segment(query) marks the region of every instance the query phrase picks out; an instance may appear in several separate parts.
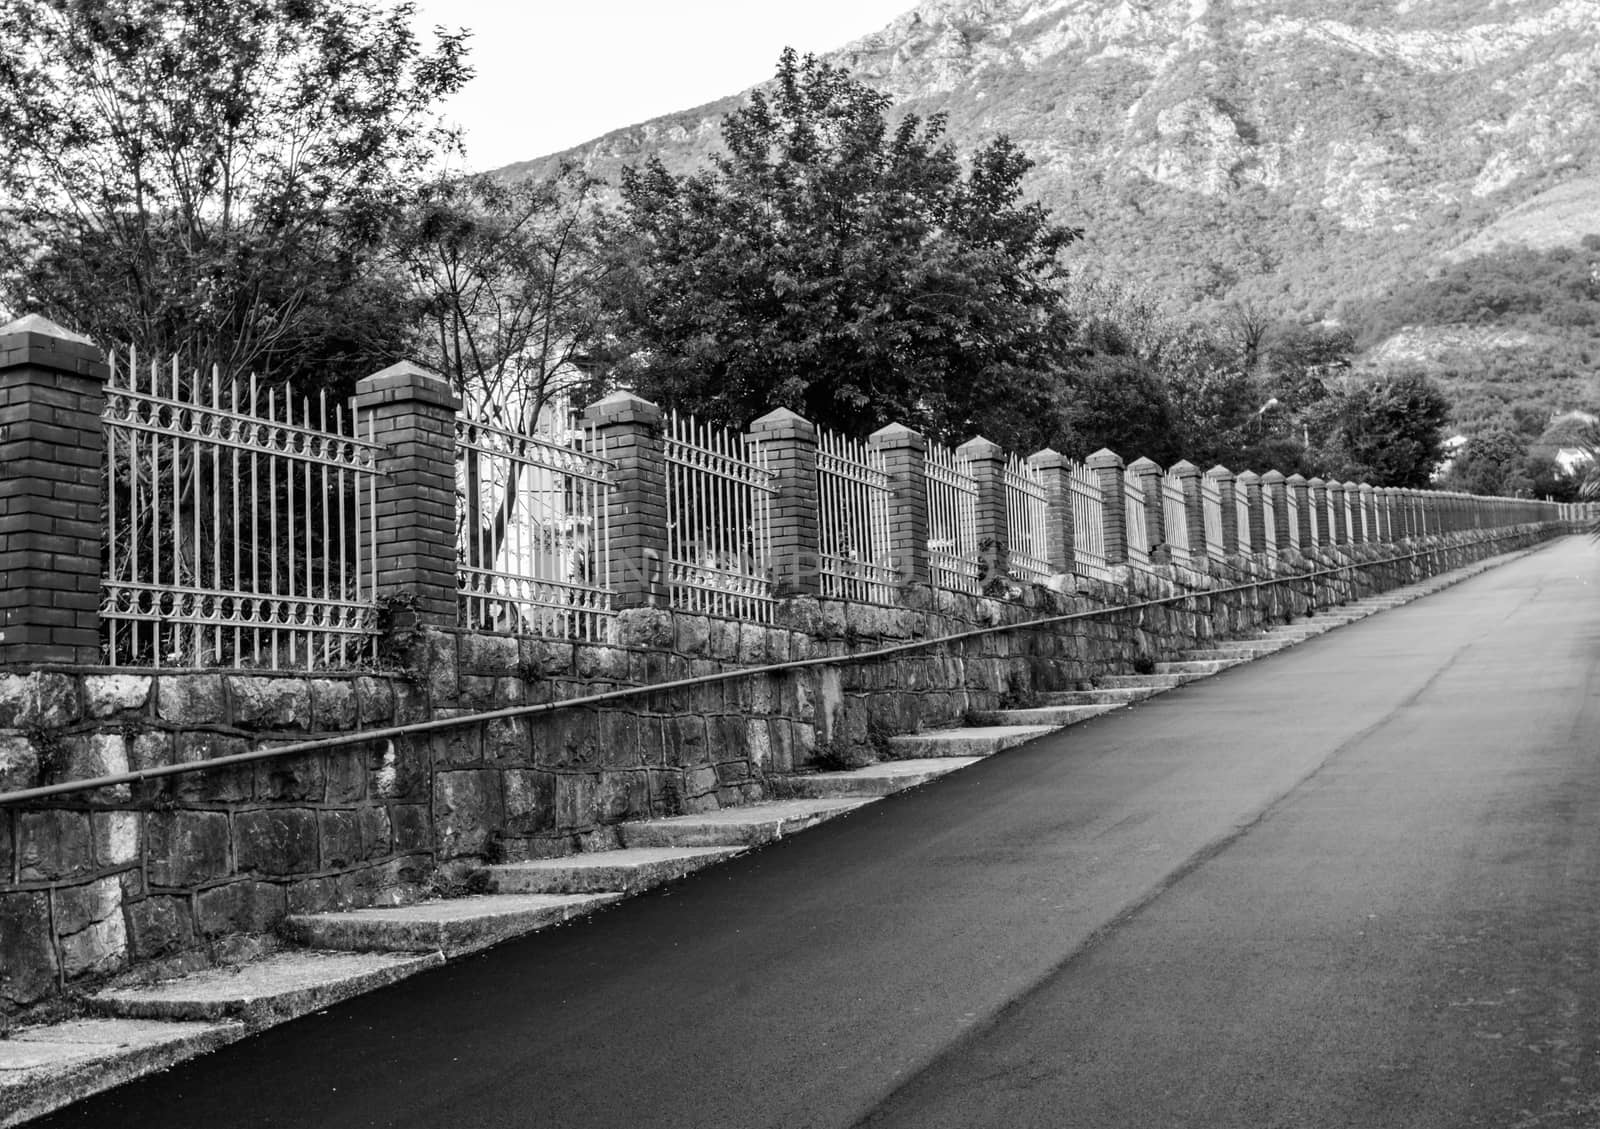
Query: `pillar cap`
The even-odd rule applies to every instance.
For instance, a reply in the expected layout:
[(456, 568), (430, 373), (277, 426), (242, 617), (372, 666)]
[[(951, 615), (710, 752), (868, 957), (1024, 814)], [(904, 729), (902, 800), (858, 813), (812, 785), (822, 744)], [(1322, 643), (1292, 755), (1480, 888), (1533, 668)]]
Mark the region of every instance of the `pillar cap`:
[(1120, 469), (1125, 465), (1121, 456), (1107, 448), (1103, 448), (1088, 456), (1085, 462), (1086, 466), (1093, 469), (1099, 469), (1113, 466)]
[(1052, 448), (1047, 447), (1029, 456), (1026, 462), (1038, 468), (1049, 469), (1057, 469), (1068, 465), (1071, 461), (1066, 456)]
[(1328, 485), (1326, 481), (1320, 477), (1312, 477), (1308, 482), (1309, 486), (1314, 489), (1325, 489)]
[(1252, 471), (1246, 470), (1235, 476), (1235, 482), (1246, 485), (1259, 484), (1261, 476)]
[(814, 439), (818, 430), (815, 424), (786, 407), (778, 407), (752, 421), (747, 429), (751, 434), (759, 433), (765, 435), (773, 433), (804, 437)]
[(1161, 474), (1161, 466), (1147, 457), (1141, 456), (1127, 468), (1141, 475), (1152, 473)]
[(1286, 483), (1291, 486), (1303, 486), (1308, 485), (1308, 480), (1297, 472), (1287, 477)]
[(1215, 479), (1233, 479), (1235, 476), (1231, 469), (1220, 464), (1205, 472), (1206, 476)]
[(636, 423), (647, 425), (659, 425), (663, 414), (660, 406), (626, 390), (612, 393), (590, 405), (585, 411), (583, 417), (585, 421), (598, 424), (613, 424)]
[(1198, 467), (1185, 459), (1175, 463), (1168, 469), (1168, 473), (1182, 478), (1199, 477), (1201, 473)]
[(1261, 476), (1261, 480), (1264, 485), (1275, 485), (1287, 481), (1284, 475), (1279, 471), (1275, 469), (1270, 469)]
[(869, 435), (869, 441), (873, 446), (926, 448), (927, 443), (926, 436), (903, 423), (896, 422), (888, 424)]
[(357, 401), (364, 403), (397, 402), (416, 400), (455, 410), (460, 409), (461, 401), (444, 377), (433, 370), (409, 360), (402, 360), (358, 381), (355, 387)]
[(980, 435), (969, 440), (956, 448), (957, 452), (965, 455), (970, 459), (994, 458), (1003, 456), (1004, 450), (1000, 445)]
[(73, 332), (38, 314), (29, 314), (0, 326), (0, 369), (29, 365), (76, 374), (104, 381), (110, 372), (103, 351), (89, 338)]

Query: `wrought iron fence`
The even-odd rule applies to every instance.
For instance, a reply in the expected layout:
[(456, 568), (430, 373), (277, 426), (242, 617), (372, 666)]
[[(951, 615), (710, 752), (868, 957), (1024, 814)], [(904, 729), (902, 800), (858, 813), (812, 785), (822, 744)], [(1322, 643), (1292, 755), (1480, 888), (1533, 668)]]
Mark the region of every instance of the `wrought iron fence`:
[(1053, 574), (1049, 556), (1048, 530), (1049, 516), (1049, 503), (1047, 490), (1036, 469), (1015, 455), (1009, 455), (1004, 468), (1009, 565), (1022, 579), (1042, 583)]
[(817, 456), (820, 586), (822, 596), (888, 604), (894, 598), (896, 576), (891, 561), (889, 518), (892, 489), (882, 453), (868, 444), (819, 428)]
[(1163, 474), (1161, 481), (1164, 525), (1167, 546), (1174, 562), (1185, 567), (1193, 566), (1194, 560), (1190, 543), (1187, 513), (1187, 502), (1181, 478), (1170, 473)]
[(1125, 469), (1123, 477), (1123, 490), (1125, 503), (1127, 555), (1130, 564), (1149, 568), (1151, 547), (1145, 515), (1146, 503), (1141, 480), (1133, 471)]
[(1104, 507), (1098, 474), (1081, 464), (1071, 462), (1069, 466), (1068, 483), (1073, 524), (1073, 566), (1076, 574), (1100, 580), (1109, 580), (1113, 574), (1106, 555), (1104, 523)]
[(673, 412), (666, 417), (665, 451), (668, 512), (668, 583), (672, 605), (695, 613), (771, 622), (773, 607), (770, 502), (776, 491), (760, 445), (746, 443), (743, 436)]
[(459, 416), (456, 422), (457, 533), (459, 622), (462, 627), (583, 640), (602, 640), (614, 607), (608, 585), (610, 553), (607, 495), (614, 465), (597, 451), (594, 433), (548, 423), (527, 428), (503, 426), (480, 408)]
[(1208, 558), (1219, 561), (1226, 559), (1226, 544), (1224, 535), (1225, 521), (1221, 487), (1217, 480), (1209, 476), (1201, 478), (1201, 496)]
[(955, 451), (937, 444), (929, 444), (926, 459), (929, 533), (929, 552), (931, 580), (934, 587), (975, 594), (979, 591), (979, 576), (976, 509), (977, 487), (968, 462)]
[(142, 362), (132, 348), (121, 358), (113, 351), (102, 420), (105, 439), (105, 536), (101, 613), (106, 661), (113, 666), (223, 666), (315, 669), (360, 663), (375, 656), (375, 447), (368, 419), (364, 441), (355, 408), (311, 400), (217, 372), (183, 372), (177, 360)]

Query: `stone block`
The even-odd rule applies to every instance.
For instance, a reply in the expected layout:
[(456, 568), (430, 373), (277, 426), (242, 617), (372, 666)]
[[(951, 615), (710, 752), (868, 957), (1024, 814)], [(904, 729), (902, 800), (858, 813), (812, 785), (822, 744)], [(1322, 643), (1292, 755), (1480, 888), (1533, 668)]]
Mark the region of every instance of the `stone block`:
[(743, 665), (759, 665), (766, 661), (768, 629), (761, 624), (753, 623), (744, 623), (739, 625), (739, 640), (737, 661)]
[(433, 793), (433, 811), (438, 856), (447, 859), (486, 855), (490, 843), (503, 825), (505, 809), (501, 773), (493, 770), (442, 771), (435, 775)]
[(529, 720), (525, 718), (499, 718), (484, 723), (483, 742), (484, 760), (494, 763), (527, 763), (531, 756), (531, 742)]
[(343, 908), (348, 904), (353, 904), (345, 896), (338, 878), (333, 877), (307, 879), (291, 883), (286, 887), (286, 906), (288, 914), (303, 914), (320, 913)]
[(675, 649), (680, 654), (693, 657), (702, 657), (710, 651), (711, 621), (705, 616), (678, 615), (676, 625), (676, 640)]
[(493, 709), (496, 705), (496, 693), (499, 680), (496, 676), (475, 675), (463, 673), (459, 676), (457, 697), (455, 703), (458, 707), (475, 712)]
[(232, 721), (235, 726), (246, 729), (281, 731), (290, 730), (305, 731), (311, 728), (311, 685), (307, 679), (288, 677), (264, 677), (241, 675), (229, 676), (225, 679), (232, 706)]
[(562, 773), (554, 777), (554, 821), (557, 828), (569, 831), (587, 829), (599, 821), (597, 817), (600, 806), (597, 775), (588, 773)]
[(227, 815), (219, 812), (170, 810), (149, 812), (145, 819), (147, 877), (154, 887), (189, 888), (230, 874), (230, 829)]
[[(127, 773), (129, 769), (129, 761), (124, 737), (119, 733), (93, 733), (66, 738), (67, 764), (65, 780), (84, 780)], [(97, 791), (97, 795), (104, 799), (127, 799), (128, 785), (120, 785)]]
[(8, 808), (0, 807), (0, 888), (10, 884), (14, 881), (14, 863), (13, 822), (12, 811)]
[(94, 870), (92, 829), (88, 813), (56, 810), (24, 811), (17, 814), (17, 862), (19, 877), (24, 882), (56, 880), (86, 874)]
[(92, 719), (100, 720), (126, 713), (142, 713), (148, 705), (155, 680), (150, 676), (122, 675), (87, 675), (83, 680), (83, 691), (86, 714)]
[(597, 720), (600, 730), (598, 740), (601, 762), (607, 766), (630, 767), (645, 763), (641, 753), (641, 723), (637, 716), (618, 709), (613, 709), (599, 714)]
[(353, 683), (357, 715), (357, 723), (362, 729), (388, 726), (394, 720), (395, 697), (392, 685), (388, 679), (369, 676), (358, 676)]
[(319, 829), (316, 811), (306, 808), (271, 808), (237, 814), (234, 818), (234, 835), (236, 866), (238, 872), (277, 876), (308, 873), (319, 869)]
[(59, 973), (56, 950), (51, 930), (48, 894), (41, 892), (0, 894), (0, 953), (4, 953), (4, 960), (0, 960), (0, 998), (18, 1006), (26, 1006), (37, 1002), (55, 991)]
[(8, 791), (32, 788), (40, 785), (39, 758), (31, 742), (24, 735), (0, 736), (0, 790)]
[(555, 776), (551, 772), (528, 769), (508, 769), (503, 776), (506, 833), (514, 835), (533, 835), (552, 829), (555, 825)]
[(684, 786), (687, 796), (695, 799), (715, 792), (720, 784), (714, 767), (704, 764), (684, 770)]
[(354, 810), (327, 810), (318, 812), (320, 870), (347, 869), (364, 858), (361, 830), (357, 814)]
[(457, 638), (446, 632), (428, 631), (422, 653), (425, 658), (425, 675), (427, 695), (435, 707), (451, 706), (455, 704), (458, 692)]
[(522, 663), (518, 638), (510, 635), (494, 635), (474, 633), (463, 633), (458, 637), (459, 665), (463, 673), (495, 676), (515, 674)]
[(357, 692), (353, 682), (343, 679), (316, 679), (311, 682), (311, 727), (318, 732), (341, 732), (356, 728), (359, 717)]
[(293, 802), (322, 800), (326, 793), (326, 782), (323, 758), (314, 752), (259, 761), (254, 764), (256, 798), (262, 800)]
[(139, 861), (141, 853), (141, 813), (134, 811), (105, 811), (91, 813), (91, 825), (95, 856), (98, 866), (105, 868), (133, 865)]
[(196, 921), (201, 934), (212, 937), (229, 933), (270, 931), (287, 913), (286, 889), (281, 885), (253, 880), (245, 880), (203, 891), (196, 898)]
[(222, 679), (221, 675), (160, 675), (156, 682), (157, 715), (162, 720), (176, 726), (221, 725), (227, 721)]
[(711, 756), (715, 761), (742, 760), (748, 757), (747, 735), (747, 719), (742, 715), (725, 715), (714, 719), (707, 719)]
[(434, 733), (427, 739), (432, 747), (434, 763), (440, 767), (467, 767), (479, 765), (483, 759), (483, 727), (476, 723), (453, 727)]
[(120, 968), (127, 958), (128, 942), (122, 908), (122, 887), (114, 875), (82, 886), (54, 890), (55, 928), (58, 936), (62, 974), (69, 980), (83, 975), (108, 973)]
[(359, 802), (365, 797), (369, 771), (362, 746), (348, 746), (333, 749), (322, 755), (325, 786), (324, 795), (328, 803), (349, 804)]
[(614, 619), (617, 644), (625, 647), (663, 651), (671, 649), (675, 640), (674, 616), (667, 609), (642, 607), (621, 610)]
[(174, 763), (175, 745), (173, 733), (165, 730), (144, 730), (124, 736), (130, 769), (136, 771), (165, 766)]
[(195, 945), (194, 922), (189, 898), (157, 895), (135, 902), (127, 907), (129, 939), (133, 954), (137, 959), (146, 960), (189, 949)]
[(751, 719), (746, 722), (746, 746), (750, 763), (757, 769), (765, 770), (772, 765), (772, 749), (771, 732), (768, 721), (761, 719)]
[(424, 852), (433, 850), (433, 836), (429, 807), (425, 804), (395, 804), (388, 808), (391, 830), (393, 852), (400, 854)]
[(23, 708), (16, 718), (15, 725), (22, 728), (59, 729), (72, 725), (84, 716), (78, 679), (69, 673), (39, 672), (27, 676), (28, 687)]
[(383, 857), (389, 853), (391, 845), (391, 822), (388, 809), (382, 806), (368, 805), (357, 810), (357, 818), (361, 847), (361, 858), (368, 859)]
[(693, 716), (678, 716), (670, 719), (667, 724), (666, 739), (666, 758), (669, 765), (687, 765), (705, 760), (707, 755), (707, 724), (705, 719)]
[(367, 769), (368, 797), (388, 799), (420, 798), (427, 793), (427, 783), (430, 773), (431, 739), (423, 736), (402, 736), (391, 740), (372, 742), (363, 747), (362, 757)]
[[(230, 803), (251, 799), (256, 794), (256, 779), (260, 765), (245, 764), (237, 766), (212, 768), (190, 773), (174, 778), (172, 784), (185, 801), (201, 803)], [(175, 750), (173, 755), (176, 763), (190, 764), (246, 752), (254, 747), (244, 739), (201, 731), (179, 733), (173, 738)]]

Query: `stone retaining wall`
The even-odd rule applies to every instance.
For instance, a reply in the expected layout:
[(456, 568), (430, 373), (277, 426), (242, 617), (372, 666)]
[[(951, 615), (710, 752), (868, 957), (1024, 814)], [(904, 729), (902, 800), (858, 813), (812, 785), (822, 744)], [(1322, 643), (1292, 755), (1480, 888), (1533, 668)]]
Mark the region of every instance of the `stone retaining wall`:
[[(1304, 576), (1315, 568), (1381, 557), (1376, 545), (1324, 550), (1320, 557), (1238, 558), (1211, 574), (1166, 567), (1065, 593), (1030, 586), (1003, 600), (911, 587), (899, 607), (799, 598), (783, 601), (771, 627), (639, 607), (620, 613), (605, 646), (428, 629), (413, 646), (404, 673), (335, 676), (46, 668), (0, 672), (0, 791), (220, 756), (279, 743), (569, 698), (802, 659), (836, 657), (1042, 617), (1127, 607), (1126, 611), (879, 658), (660, 691), (594, 707), (463, 724), (443, 731), (109, 788), (0, 810), (0, 1018), (94, 985), (134, 963), (154, 976), (248, 954), (284, 914), (401, 901), (464, 878), (484, 861), (546, 856), (615, 845), (619, 822), (750, 802), (780, 791), (783, 775), (829, 758), (872, 756), (882, 736), (955, 723), (967, 712), (1129, 671), (1135, 663), (1413, 581), (1562, 531), (1534, 525), (1506, 535), (1463, 532), (1427, 538), (1428, 555), (1323, 578)], [(1231, 592), (1230, 585), (1295, 574), (1304, 580)], [(1181, 604), (1134, 608), (1127, 605), (1187, 593)]]

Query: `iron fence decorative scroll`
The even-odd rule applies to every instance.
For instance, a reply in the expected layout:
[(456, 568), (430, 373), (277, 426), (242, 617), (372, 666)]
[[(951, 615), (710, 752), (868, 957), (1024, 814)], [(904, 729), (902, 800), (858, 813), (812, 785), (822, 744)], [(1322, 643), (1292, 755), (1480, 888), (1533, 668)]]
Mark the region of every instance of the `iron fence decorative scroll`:
[(595, 434), (587, 431), (510, 427), (491, 421), (482, 410), (459, 415), (456, 423), (459, 620), (462, 627), (590, 641), (603, 639), (614, 608), (608, 583), (610, 550), (607, 498), (614, 466), (598, 453)]
[(977, 488), (968, 461), (949, 448), (930, 442), (926, 457), (930, 572), (932, 586), (973, 595), (980, 591), (977, 537)]
[(1149, 533), (1145, 515), (1146, 501), (1141, 480), (1132, 470), (1125, 469), (1123, 478), (1126, 524), (1127, 555), (1130, 564), (1146, 568), (1150, 566), (1150, 552)]
[(1174, 562), (1186, 568), (1193, 564), (1187, 519), (1187, 505), (1181, 477), (1169, 473), (1163, 474), (1161, 481), (1164, 527), (1167, 546)]
[(668, 580), (672, 605), (695, 613), (771, 622), (774, 604), (771, 571), (771, 498), (776, 492), (763, 450), (739, 435), (673, 412), (666, 415), (665, 451), (668, 511)]
[(1113, 574), (1106, 555), (1104, 523), (1104, 510), (1098, 474), (1081, 464), (1069, 463), (1068, 483), (1073, 524), (1073, 566), (1076, 574), (1100, 580), (1110, 580)]
[(1049, 512), (1048, 492), (1036, 469), (1014, 454), (1008, 456), (1004, 470), (1008, 542), (1008, 557), (1010, 566), (1022, 579), (1043, 584), (1053, 573), (1049, 558), (1048, 532)]
[(1227, 556), (1224, 534), (1225, 520), (1220, 483), (1209, 475), (1201, 478), (1201, 496), (1208, 558), (1222, 562)]
[(375, 657), (376, 452), (369, 417), (364, 441), (355, 407), (329, 409), (325, 394), (312, 401), (213, 371), (182, 374), (177, 360), (142, 362), (131, 348), (123, 361), (113, 352), (102, 421), (105, 438), (105, 538), (101, 612), (106, 660), (111, 666), (225, 666), (317, 669), (355, 664)]
[(817, 456), (820, 586), (822, 596), (888, 604), (893, 601), (896, 576), (891, 561), (889, 516), (893, 485), (885, 469), (883, 452), (868, 444), (819, 428)]

